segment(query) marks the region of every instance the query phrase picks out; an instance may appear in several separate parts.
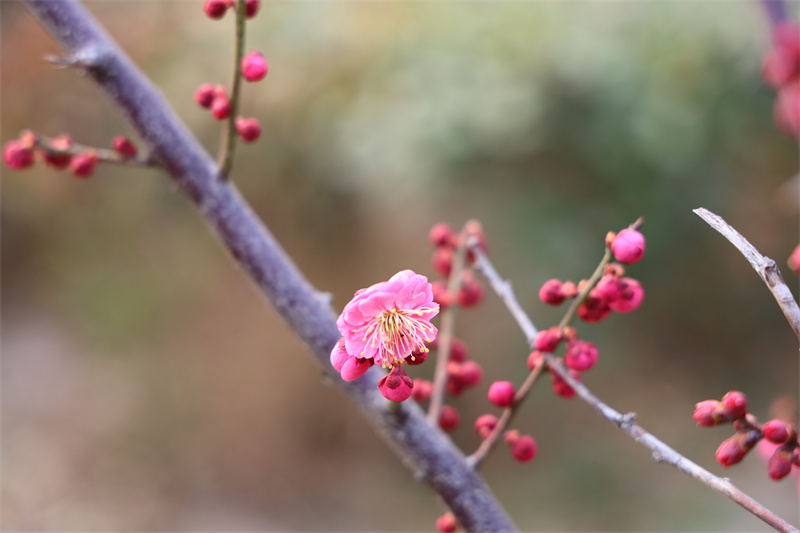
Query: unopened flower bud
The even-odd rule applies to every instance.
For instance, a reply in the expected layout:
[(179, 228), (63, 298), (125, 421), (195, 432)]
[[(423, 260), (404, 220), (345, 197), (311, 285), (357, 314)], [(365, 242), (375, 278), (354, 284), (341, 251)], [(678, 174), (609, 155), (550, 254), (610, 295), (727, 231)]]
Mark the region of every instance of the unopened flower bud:
[(796, 440), (797, 436), (795, 428), (790, 424), (782, 420), (772, 419), (765, 423), (762, 427), (763, 436), (772, 443), (781, 445), (790, 440)]
[(769, 460), (767, 465), (769, 477), (775, 481), (782, 479), (788, 475), (791, 471), (793, 463), (793, 447), (780, 446), (773, 454)]
[(616, 281), (616, 286), (618, 290), (617, 297), (607, 302), (608, 307), (613, 311), (620, 313), (627, 313), (636, 310), (641, 304), (644, 298), (644, 290), (639, 282), (634, 278), (624, 277)]
[(570, 281), (566, 281), (562, 286), (562, 292), (566, 299), (570, 299), (575, 298), (579, 292), (574, 282)]
[(261, 127), (259, 121), (254, 118), (250, 118), (238, 117), (235, 122), (237, 133), (244, 142), (254, 142), (260, 137), (261, 131)]
[(537, 450), (537, 444), (533, 437), (529, 435), (521, 435), (514, 443), (510, 445), (511, 454), (514, 459), (520, 462), (526, 462), (531, 461), (535, 457)]
[(488, 393), (488, 398), (490, 402), (499, 407), (507, 407), (513, 405), (514, 401), (515, 391), (514, 385), (508, 381), (495, 381), (490, 387)]
[(454, 254), (453, 249), (449, 247), (438, 247), (433, 252), (431, 261), (433, 266), (437, 273), (446, 278), (449, 277), (451, 271)]
[(127, 159), (135, 157), (138, 151), (136, 145), (127, 137), (123, 135), (119, 135), (112, 139), (112, 147), (122, 158)]
[(440, 222), (431, 227), (428, 235), (430, 244), (435, 247), (448, 246), (452, 245), (455, 234), (454, 230), (450, 224), (446, 222)]
[(595, 365), (598, 357), (598, 351), (596, 347), (593, 343), (576, 339), (568, 343), (566, 352), (564, 358), (564, 362), (567, 368), (582, 372), (589, 370)]
[(731, 420), (722, 413), (722, 404), (716, 400), (706, 400), (696, 404), (693, 416), (693, 418), (699, 427), (705, 427), (714, 426), (722, 422), (729, 421)]
[(461, 282), (461, 285), (457, 294), (457, 298), (460, 306), (467, 308), (476, 307), (483, 299), (485, 292), (484, 286), (468, 272), (464, 272)]
[(411, 365), (417, 365), (421, 364), (427, 360), (428, 356), (428, 352), (424, 350), (420, 349), (412, 352), (412, 354), (405, 358), (404, 357), (405, 362)]
[(442, 430), (449, 433), (455, 430), (458, 426), (460, 422), (460, 413), (455, 407), (448, 405), (443, 405), (441, 409), (438, 421), (438, 424)]
[(469, 360), (460, 364), (456, 377), (464, 386), (469, 387), (477, 385), (480, 383), (483, 377), (483, 370), (480, 364), (475, 361)]
[[(575, 396), (576, 392), (558, 373), (551, 371), (550, 374), (553, 389), (556, 394), (566, 399), (569, 399)], [(577, 381), (580, 381), (577, 371), (570, 370), (570, 376)]]
[(3, 147), (3, 161), (8, 167), (19, 170), (25, 169), (33, 165), (35, 161), (33, 147), (26, 146), (18, 140), (12, 140), (5, 143)]
[(737, 431), (737, 433), (723, 441), (716, 453), (716, 459), (722, 466), (726, 467), (739, 463), (758, 441), (760, 436), (758, 431), (752, 430)]
[(257, 51), (253, 51), (242, 59), (241, 67), (242, 75), (247, 81), (254, 82), (262, 79), (268, 74), (268, 65), (262, 54)]
[(222, 18), (230, 5), (232, 4), (227, 0), (206, 0), (204, 6), (204, 10), (207, 16), (212, 19), (217, 20)]
[(198, 88), (195, 93), (194, 98), (197, 104), (204, 108), (210, 108), (213, 102), (216, 95), (216, 91), (214, 86), (208, 83), (202, 83)]
[(791, 254), (788, 260), (788, 264), (790, 268), (796, 275), (800, 275), (800, 243), (794, 249)]
[(539, 297), (542, 302), (551, 305), (559, 305), (564, 301), (565, 297), (563, 290), (563, 283), (557, 279), (550, 279), (543, 284), (539, 292)]
[(219, 120), (223, 120), (229, 117), (232, 111), (232, 107), (230, 102), (227, 97), (218, 95), (214, 99), (211, 105), (211, 109), (213, 116)]
[(730, 391), (723, 396), (721, 401), (723, 408), (723, 412), (732, 419), (736, 419), (745, 416), (747, 412), (747, 400), (745, 395), (739, 391)]
[(413, 381), (404, 371), (401, 364), (393, 366), (390, 372), (379, 380), (378, 387), (383, 396), (389, 400), (399, 402), (404, 401), (410, 397), (413, 386)]
[(638, 262), (643, 256), (645, 252), (645, 237), (638, 231), (631, 228), (627, 228), (618, 233), (612, 242), (611, 249), (616, 260), (625, 264), (632, 264)]
[(546, 330), (542, 330), (538, 332), (534, 340), (534, 345), (536, 349), (542, 352), (553, 352), (561, 341), (563, 337), (560, 329), (557, 325)]
[(451, 306), (453, 302), (453, 296), (447, 291), (447, 285), (444, 281), (438, 280), (440, 281), (435, 281), (431, 284), (433, 299), (440, 307), (441, 310)]
[(260, 8), (260, 0), (245, 0), (246, 8), (246, 18), (251, 19), (255, 17), (258, 12)]
[(436, 528), (439, 533), (455, 533), (458, 529), (458, 525), (454, 515), (450, 512), (448, 512), (436, 519)]
[(595, 323), (600, 322), (606, 318), (612, 312), (608, 302), (598, 293), (596, 289), (592, 289), (576, 311), (578, 318), (588, 323)]
[(476, 419), (474, 427), (476, 432), (481, 439), (485, 439), (492, 431), (496, 426), (498, 420), (496, 416), (492, 414), (485, 414), (480, 416)]
[(433, 387), (432, 383), (428, 380), (418, 378), (413, 380), (412, 396), (415, 401), (419, 402), (428, 401), (431, 395)]
[(97, 164), (98, 160), (97, 152), (91, 149), (71, 157), (70, 168), (74, 176), (80, 178), (87, 178), (91, 176)]
[(462, 362), (466, 360), (469, 355), (469, 351), (468, 346), (465, 341), (454, 336), (451, 340), (450, 350), (449, 361)]
[(527, 366), (529, 371), (533, 371), (537, 366), (542, 365), (544, 361), (543, 354), (537, 350), (533, 350), (529, 355), (527, 359)]

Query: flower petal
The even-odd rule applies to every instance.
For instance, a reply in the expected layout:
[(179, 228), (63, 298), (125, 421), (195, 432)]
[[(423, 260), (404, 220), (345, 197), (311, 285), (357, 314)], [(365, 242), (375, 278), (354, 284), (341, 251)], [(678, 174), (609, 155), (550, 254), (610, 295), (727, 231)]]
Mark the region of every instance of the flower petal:
[(371, 366), (370, 361), (366, 359), (359, 359), (355, 357), (348, 358), (342, 367), (341, 372), (342, 378), (346, 381), (352, 381), (362, 376)]

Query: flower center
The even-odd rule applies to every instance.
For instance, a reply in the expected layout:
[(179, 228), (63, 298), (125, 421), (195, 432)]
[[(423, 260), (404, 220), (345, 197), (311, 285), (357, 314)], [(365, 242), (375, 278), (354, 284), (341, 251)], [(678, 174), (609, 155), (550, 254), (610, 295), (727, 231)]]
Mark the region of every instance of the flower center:
[(385, 311), (376, 316), (368, 325), (365, 334), (364, 341), (369, 340), (371, 347), (379, 347), (378, 354), (375, 362), (385, 368), (396, 364), (400, 364), (415, 351), (429, 351), (424, 342), (431, 342), (434, 329), (430, 322), (422, 317), (436, 309), (425, 307), (412, 310), (393, 309)]

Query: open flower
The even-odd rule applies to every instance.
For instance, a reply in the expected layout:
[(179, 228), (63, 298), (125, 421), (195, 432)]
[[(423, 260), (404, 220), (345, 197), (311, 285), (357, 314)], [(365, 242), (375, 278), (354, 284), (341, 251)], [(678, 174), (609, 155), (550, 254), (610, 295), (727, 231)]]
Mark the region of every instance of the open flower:
[[(439, 311), (439, 305), (434, 303), (431, 286), (426, 277), (417, 274), (410, 270), (403, 270), (388, 280), (358, 291), (342, 312), (337, 321), (337, 326), (343, 337), (344, 342), (337, 343), (331, 355), (331, 362), (344, 379), (354, 379), (362, 375), (357, 372), (372, 362), (386, 368), (399, 366), (408, 359), (414, 360), (414, 352), (428, 352), (426, 345), (435, 339), (438, 330), (429, 322)], [(405, 374), (399, 368), (396, 374)]]

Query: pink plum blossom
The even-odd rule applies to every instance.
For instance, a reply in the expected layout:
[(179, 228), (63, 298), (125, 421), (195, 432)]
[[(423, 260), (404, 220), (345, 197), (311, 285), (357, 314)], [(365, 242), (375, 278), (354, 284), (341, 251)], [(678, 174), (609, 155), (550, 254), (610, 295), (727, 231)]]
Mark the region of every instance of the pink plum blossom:
[(343, 337), (331, 352), (331, 363), (345, 380), (352, 380), (361, 376), (372, 363), (377, 364), (385, 368), (392, 368), (391, 379), (382, 380), (383, 386), (379, 387), (384, 396), (394, 401), (403, 401), (410, 396), (412, 384), (400, 367), (407, 360), (411, 361), (419, 357), (414, 355), (429, 352), (426, 343), (430, 343), (436, 338), (437, 330), (429, 321), (439, 313), (439, 305), (434, 303), (431, 286), (426, 277), (417, 274), (410, 270), (403, 270), (388, 280), (358, 291), (345, 307), (337, 321), (337, 326)]

